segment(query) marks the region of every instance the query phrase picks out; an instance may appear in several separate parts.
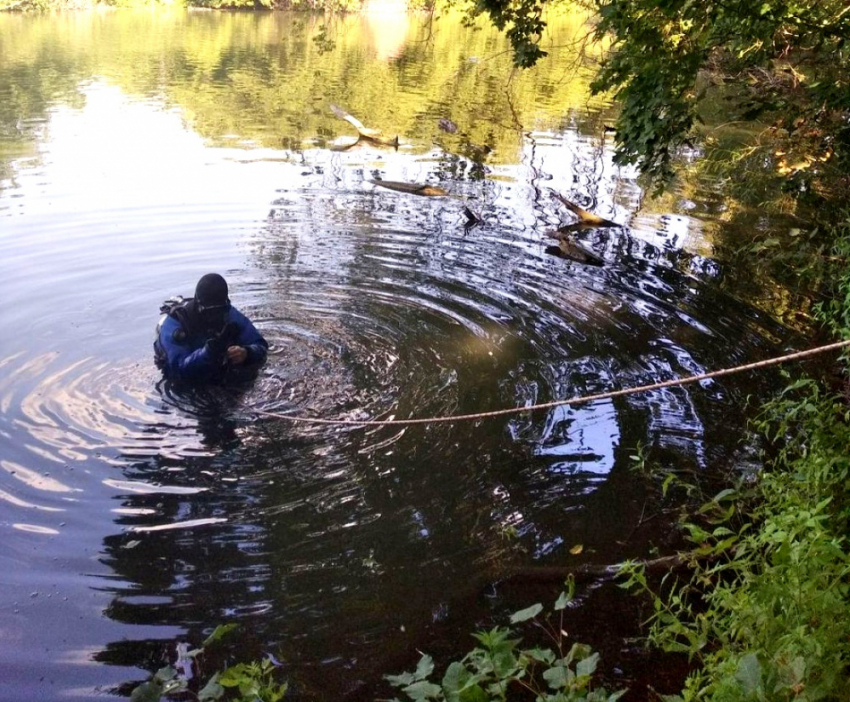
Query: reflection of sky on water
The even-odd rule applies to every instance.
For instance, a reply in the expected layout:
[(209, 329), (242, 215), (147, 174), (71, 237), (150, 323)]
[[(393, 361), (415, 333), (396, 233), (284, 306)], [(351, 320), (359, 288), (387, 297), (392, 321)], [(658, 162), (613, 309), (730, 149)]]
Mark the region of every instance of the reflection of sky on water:
[(588, 472), (605, 475), (614, 467), (614, 451), (619, 443), (619, 433), (617, 425), (617, 413), (611, 401), (600, 401), (587, 406), (575, 408), (559, 407), (550, 411), (538, 445), (534, 450), (535, 455), (552, 457), (556, 460), (550, 464), (549, 470), (569, 474)]

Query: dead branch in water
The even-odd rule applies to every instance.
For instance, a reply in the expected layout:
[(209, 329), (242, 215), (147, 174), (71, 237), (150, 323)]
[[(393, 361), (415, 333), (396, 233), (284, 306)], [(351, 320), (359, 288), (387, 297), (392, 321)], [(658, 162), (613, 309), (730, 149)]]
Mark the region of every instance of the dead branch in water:
[[(503, 581), (517, 580), (540, 583), (553, 582), (562, 582), (571, 576), (577, 582), (585, 582), (616, 577), (625, 564), (619, 563), (611, 565), (583, 564), (576, 566), (532, 566), (515, 568), (502, 578)], [(688, 562), (687, 555), (677, 554), (644, 561), (635, 561), (638, 565), (643, 566), (646, 572), (655, 574), (680, 569), (686, 567)]]
[(576, 205), (554, 190), (550, 188), (551, 196), (559, 201), (579, 218), (580, 223), (585, 226), (606, 227), (620, 227), (616, 223), (585, 210)]
[(398, 181), (389, 181), (374, 179), (367, 179), (369, 183), (399, 192), (421, 196), (434, 197), (444, 197), (452, 195), (449, 192), (437, 186), (426, 184), (407, 183)]
[(354, 127), (362, 138), (382, 145), (398, 147), (399, 141), (397, 134), (394, 138), (385, 137), (380, 130), (365, 127), (359, 120), (336, 105), (330, 104), (330, 109), (337, 117), (346, 121)]

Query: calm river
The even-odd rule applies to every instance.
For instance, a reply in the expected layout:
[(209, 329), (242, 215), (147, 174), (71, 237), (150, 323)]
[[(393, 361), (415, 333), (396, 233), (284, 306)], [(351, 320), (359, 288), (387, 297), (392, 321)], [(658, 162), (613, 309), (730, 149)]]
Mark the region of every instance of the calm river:
[[(473, 628), (499, 622), (524, 598), (505, 599), (499, 577), (519, 565), (618, 561), (668, 546), (666, 519), (646, 522), (657, 510), (629, 458), (642, 441), (666, 468), (722, 472), (744, 460), (746, 396), (767, 392), (775, 376), (745, 376), (585, 405), (472, 423), (374, 429), (297, 425), (251, 413), (251, 407), (319, 417), (398, 418), (484, 411), (633, 386), (768, 357), (796, 340), (744, 298), (720, 289), (725, 267), (711, 256), (723, 209), (711, 183), (681, 188), (660, 205), (647, 200), (632, 171), (613, 166), (609, 105), (587, 98), (593, 54), (580, 61), (574, 42), (588, 30), (578, 14), (554, 18), (548, 58), (534, 71), (513, 75), (503, 39), (489, 30), (464, 29), (459, 19), (373, 14), (331, 23), (305, 16), (158, 10), (0, 17), (0, 700), (101, 699), (127, 690), (173, 657), (175, 641), (199, 642), (219, 622), (241, 623), (225, 650), (241, 655), (276, 654), (299, 696), (327, 701), (381, 692), (379, 677), (417, 660), (417, 649), (460, 652)], [(272, 346), (268, 363), (253, 387), (178, 391), (162, 381), (153, 363), (151, 343), (161, 301), (173, 294), (191, 295), (196, 279), (212, 270), (228, 277), (233, 303), (253, 318)], [(554, 255), (544, 232), (572, 220), (550, 188), (625, 226), (578, 234), (607, 264), (589, 267)], [(396, 148), (354, 142), (355, 130), (330, 112), (334, 103), (401, 142)], [(441, 186), (454, 197), (422, 198), (374, 186), (373, 178)], [(484, 224), (465, 230), (464, 204), (483, 217)], [(605, 673), (629, 684), (629, 671), (616, 666)], [(458, 125), (453, 134), (437, 126), (441, 117)]]

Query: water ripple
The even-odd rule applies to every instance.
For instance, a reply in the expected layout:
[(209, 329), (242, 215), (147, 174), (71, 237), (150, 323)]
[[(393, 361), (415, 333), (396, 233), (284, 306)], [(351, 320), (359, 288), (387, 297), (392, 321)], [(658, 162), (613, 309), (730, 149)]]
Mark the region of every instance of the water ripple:
[[(743, 398), (770, 388), (770, 379), (744, 377), (484, 421), (403, 428), (297, 425), (259, 415), (253, 408), (324, 418), (412, 418), (518, 407), (670, 379), (768, 356), (790, 336), (763, 315), (724, 294), (715, 282), (722, 272), (694, 219), (636, 216), (632, 226), (576, 233), (606, 264), (593, 268), (556, 256), (543, 232), (561, 224), (564, 211), (544, 195), (543, 184), (596, 197), (600, 213), (625, 223), (639, 207), (641, 191), (628, 175), (611, 167), (612, 150), (571, 129), (511, 131), (519, 162), (477, 163), (431, 144), (421, 123), (410, 129), (422, 142), (397, 151), (368, 146), (343, 152), (320, 148), (332, 135), (282, 134), (290, 149), (256, 148), (236, 134), (207, 145), (166, 99), (134, 99), (104, 80), (73, 82), (84, 105), (52, 104), (42, 125), (26, 123), (38, 147), (10, 165), (15, 181), (0, 193), (0, 277), (5, 281), (0, 360), (0, 528), (10, 561), (33, 567), (16, 568), (4, 606), (56, 582), (73, 590), (72, 602), (99, 645), (81, 635), (67, 644), (91, 659), (123, 665), (162, 658), (162, 639), (192, 638), (229, 617), (251, 618), (251, 636), (280, 645), (286, 659), (321, 671), (374, 658), (374, 652), (409, 646), (403, 627), (418, 635), (458, 600), (471, 580), (524, 560), (564, 558), (575, 543), (611, 562), (622, 555), (624, 532), (641, 517), (640, 486), (625, 466), (638, 443), (696, 471), (724, 468), (744, 427)], [(152, 363), (151, 341), (159, 303), (172, 294), (190, 295), (195, 279), (213, 269), (227, 275), (234, 304), (252, 318), (271, 344), (268, 361), (254, 383), (188, 388), (162, 379)], [(78, 632), (51, 630), (57, 612), (46, 608), (27, 631), (26, 656)], [(414, 198), (367, 182), (379, 178), (439, 183), (453, 198)], [(464, 205), (480, 211), (484, 223), (465, 230)], [(429, 119), (453, 106), (447, 99), (425, 109)], [(213, 79), (229, 92), (234, 72)], [(57, 656), (35, 661), (47, 670)]]

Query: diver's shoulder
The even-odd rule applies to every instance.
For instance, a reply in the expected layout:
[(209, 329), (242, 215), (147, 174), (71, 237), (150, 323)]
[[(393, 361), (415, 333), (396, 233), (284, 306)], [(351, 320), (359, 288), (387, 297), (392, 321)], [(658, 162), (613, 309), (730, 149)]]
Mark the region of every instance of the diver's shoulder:
[(243, 322), (248, 320), (248, 317), (243, 313), (236, 307), (231, 304), (230, 310), (228, 316), (228, 321)]
[(172, 331), (183, 326), (180, 321), (177, 317), (170, 315), (172, 314), (168, 314), (163, 316), (160, 325), (160, 329), (164, 332)]

